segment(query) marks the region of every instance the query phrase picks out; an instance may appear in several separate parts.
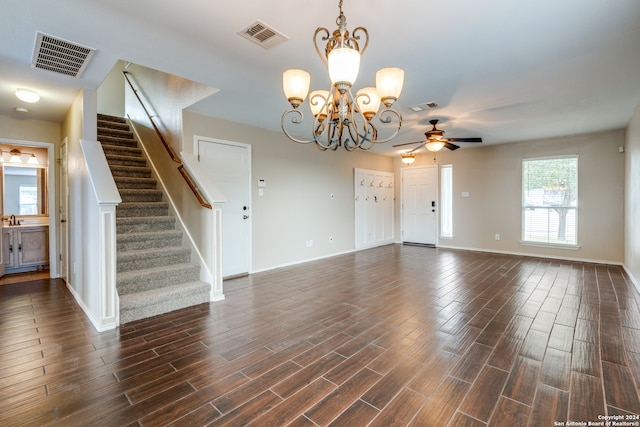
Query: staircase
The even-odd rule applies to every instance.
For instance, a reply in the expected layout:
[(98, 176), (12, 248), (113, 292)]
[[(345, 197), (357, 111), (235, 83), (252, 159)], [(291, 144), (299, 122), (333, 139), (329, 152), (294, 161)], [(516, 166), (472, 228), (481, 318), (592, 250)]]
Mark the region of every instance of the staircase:
[(144, 155), (125, 119), (98, 114), (98, 139), (101, 144), (122, 200), (116, 211), (117, 267), (116, 283), (119, 299), (121, 324), (209, 301), (210, 297), (210, 284), (199, 280), (200, 266), (191, 262), (191, 248), (183, 243), (183, 234), (176, 226), (176, 217), (169, 215), (169, 205), (163, 199), (163, 191), (159, 189)]

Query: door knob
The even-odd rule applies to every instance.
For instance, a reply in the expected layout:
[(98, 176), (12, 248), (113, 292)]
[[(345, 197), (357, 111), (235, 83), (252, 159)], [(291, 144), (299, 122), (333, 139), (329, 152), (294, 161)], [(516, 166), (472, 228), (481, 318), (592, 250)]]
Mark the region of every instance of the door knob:
[(243, 215), (243, 219), (245, 220), (249, 218), (249, 216), (247, 215)]

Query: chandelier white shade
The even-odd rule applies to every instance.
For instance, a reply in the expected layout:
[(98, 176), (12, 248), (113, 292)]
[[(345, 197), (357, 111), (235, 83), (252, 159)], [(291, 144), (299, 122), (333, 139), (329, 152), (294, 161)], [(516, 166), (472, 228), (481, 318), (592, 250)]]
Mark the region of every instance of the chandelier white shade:
[[(369, 42), (368, 32), (364, 27), (356, 27), (350, 35), (346, 27), (346, 18), (342, 11), (342, 0), (339, 3), (340, 14), (337, 19), (338, 29), (331, 33), (325, 28), (321, 27), (316, 29), (313, 40), (318, 55), (327, 68), (331, 83), (329, 90), (314, 90), (309, 95), (309, 106), (314, 119), (311, 139), (299, 139), (293, 135), (297, 132), (287, 130), (287, 124), (298, 125), (304, 121), (304, 115), (300, 108), (307, 96), (310, 85), (310, 74), (300, 69), (288, 69), (283, 74), (283, 91), (292, 108), (285, 111), (282, 117), (282, 129), (287, 137), (298, 143), (315, 143), (320, 150), (333, 149), (342, 146), (350, 152), (358, 148), (368, 150), (377, 142), (387, 142), (397, 135), (403, 121), (399, 112), (390, 108), (401, 94), (404, 78), (404, 71), (398, 68), (383, 68), (376, 73), (376, 87), (366, 87), (357, 91), (355, 98), (351, 90), (358, 76), (361, 58)], [(378, 129), (372, 122), (375, 116), (390, 134), (384, 138), (379, 137)], [(322, 51), (318, 44), (318, 36), (327, 43)]]

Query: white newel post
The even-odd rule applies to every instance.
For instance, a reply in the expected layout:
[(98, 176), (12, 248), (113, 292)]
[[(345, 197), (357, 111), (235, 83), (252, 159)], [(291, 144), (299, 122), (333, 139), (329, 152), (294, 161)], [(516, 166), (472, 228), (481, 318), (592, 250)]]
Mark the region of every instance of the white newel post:
[(210, 260), (210, 264), (213, 274), (212, 273), (211, 301), (217, 301), (224, 300), (222, 270), (222, 209), (223, 203), (216, 203), (212, 203), (211, 216), (211, 221), (213, 233), (213, 248)]

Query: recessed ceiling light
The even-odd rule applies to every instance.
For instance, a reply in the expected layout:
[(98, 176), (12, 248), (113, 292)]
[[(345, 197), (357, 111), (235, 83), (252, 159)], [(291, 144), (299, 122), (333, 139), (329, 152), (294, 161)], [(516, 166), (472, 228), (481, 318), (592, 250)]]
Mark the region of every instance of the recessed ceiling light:
[(33, 103), (38, 102), (40, 98), (39, 94), (34, 91), (26, 89), (17, 89), (15, 93), (16, 97), (21, 100), (28, 103)]
[(13, 110), (19, 113), (27, 113), (30, 111), (26, 108), (22, 107), (17, 107)]

